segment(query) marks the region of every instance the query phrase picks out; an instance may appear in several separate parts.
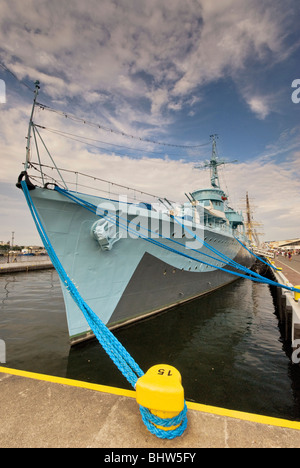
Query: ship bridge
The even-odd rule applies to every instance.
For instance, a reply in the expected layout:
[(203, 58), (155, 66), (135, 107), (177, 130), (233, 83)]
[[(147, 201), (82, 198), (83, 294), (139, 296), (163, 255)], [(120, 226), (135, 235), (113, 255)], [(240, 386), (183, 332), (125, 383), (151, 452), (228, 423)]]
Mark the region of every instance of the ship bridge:
[(202, 166), (194, 166), (197, 168), (210, 168), (211, 188), (197, 190), (191, 193), (192, 198), (202, 206), (203, 206), (206, 214), (205, 218), (212, 220), (216, 223), (226, 223), (233, 229), (237, 229), (237, 226), (244, 225), (243, 214), (237, 212), (228, 206), (227, 196), (220, 186), (218, 171), (218, 166), (226, 164), (226, 161), (217, 158), (216, 141), (217, 135), (211, 135), (212, 141), (212, 154), (211, 159)]
[(242, 213), (237, 212), (226, 203), (227, 197), (223, 190), (219, 188), (209, 188), (207, 189), (197, 190), (191, 193), (193, 199), (197, 201), (200, 205), (204, 207), (205, 213), (205, 219), (210, 223), (215, 217), (214, 221), (220, 223), (225, 223), (229, 224), (231, 228), (236, 229), (239, 225), (243, 225), (244, 222)]
[(197, 200), (200, 204), (201, 205), (205, 207), (209, 207), (212, 205), (213, 209), (223, 212), (224, 212), (224, 201), (228, 199), (227, 198), (223, 190), (215, 188), (207, 188), (209, 189), (204, 189), (195, 191), (191, 194), (193, 198), (193, 199)]

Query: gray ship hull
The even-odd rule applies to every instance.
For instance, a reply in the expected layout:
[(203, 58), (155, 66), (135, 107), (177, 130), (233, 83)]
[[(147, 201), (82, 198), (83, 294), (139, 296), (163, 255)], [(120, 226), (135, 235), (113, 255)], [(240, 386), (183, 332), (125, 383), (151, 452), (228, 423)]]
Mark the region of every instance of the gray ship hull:
[[(146, 253), (136, 269), (117, 306), (108, 324), (115, 327), (118, 323), (122, 323), (136, 320), (141, 318), (140, 311), (143, 311), (144, 317), (164, 310), (171, 307), (196, 298), (200, 296), (211, 292), (237, 279), (237, 277), (220, 270), (216, 270), (203, 273), (198, 273), (176, 269), (155, 257)], [(249, 257), (244, 255), (244, 250), (242, 247), (234, 260), (238, 261), (246, 266), (251, 267), (252, 261)], [(231, 269), (227, 265), (226, 269)]]

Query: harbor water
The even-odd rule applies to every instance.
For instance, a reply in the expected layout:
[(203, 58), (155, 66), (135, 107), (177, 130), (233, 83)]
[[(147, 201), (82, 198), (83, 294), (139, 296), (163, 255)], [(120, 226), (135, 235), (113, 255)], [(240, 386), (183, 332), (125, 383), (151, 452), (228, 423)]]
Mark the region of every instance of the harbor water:
[[(114, 332), (117, 337), (144, 371), (155, 364), (166, 363), (174, 366), (181, 372), (186, 399), (198, 403), (292, 420), (300, 420), (300, 367), (291, 362), (288, 345), (283, 341), (269, 286), (241, 279), (208, 295), (186, 304), (174, 308), (159, 315)], [(0, 339), (5, 341), (6, 349), (6, 367), (124, 388), (133, 389), (106, 355), (97, 341), (92, 340), (73, 347), (69, 345), (66, 319), (60, 283), (56, 271), (52, 269), (34, 272), (0, 275)]]

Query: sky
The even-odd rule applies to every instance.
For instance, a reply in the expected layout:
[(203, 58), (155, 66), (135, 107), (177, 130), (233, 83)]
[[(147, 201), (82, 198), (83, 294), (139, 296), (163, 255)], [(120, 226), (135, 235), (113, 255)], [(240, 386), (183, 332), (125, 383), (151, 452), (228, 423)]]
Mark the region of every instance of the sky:
[[(219, 169), (222, 188), (228, 193), (231, 206), (242, 209), (247, 191), (253, 208), (255, 220), (263, 225), (256, 229), (263, 233), (262, 240), (280, 240), (300, 237), (300, 89), (300, 4), (297, 0), (109, 0), (0, 0), (0, 121), (1, 151), (0, 182), (1, 206), (0, 241), (14, 240), (19, 245), (41, 245), (22, 193), (14, 186), (25, 161), (26, 140), (35, 79), (40, 81), (38, 101), (49, 108), (35, 110), (34, 122), (44, 127), (40, 133), (57, 165), (153, 193), (180, 202), (185, 201), (184, 193), (209, 186), (209, 171), (195, 168), (210, 158), (211, 150), (210, 135), (217, 134), (218, 156), (230, 162)], [(46, 152), (41, 156), (45, 164), (51, 164)]]

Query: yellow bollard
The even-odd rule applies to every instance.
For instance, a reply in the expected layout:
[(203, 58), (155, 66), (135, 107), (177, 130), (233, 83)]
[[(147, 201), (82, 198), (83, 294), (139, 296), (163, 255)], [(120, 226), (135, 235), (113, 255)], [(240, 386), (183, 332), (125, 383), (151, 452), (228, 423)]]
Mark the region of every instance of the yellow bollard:
[[(160, 364), (152, 367), (140, 378), (138, 380), (136, 384), (136, 399), (138, 404), (150, 410), (152, 414), (161, 418), (172, 418), (178, 415), (184, 408), (184, 390), (181, 384), (181, 375), (177, 369), (170, 365)], [(180, 424), (176, 426), (166, 427), (155, 425), (157, 427), (166, 431), (173, 430), (180, 426)]]
[[(300, 292), (296, 292), (295, 290), (294, 295), (294, 300), (298, 302), (300, 298)], [(296, 286), (293, 287), (300, 290), (300, 285), (296, 285)]]

